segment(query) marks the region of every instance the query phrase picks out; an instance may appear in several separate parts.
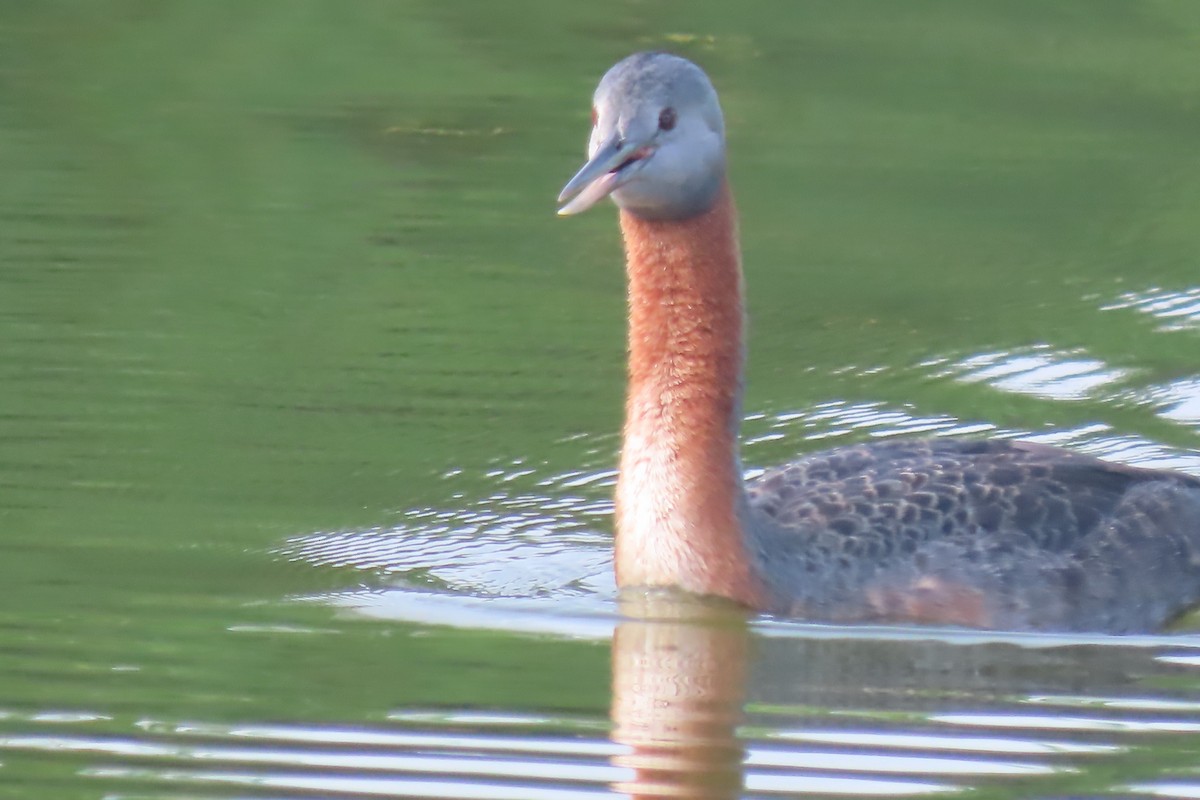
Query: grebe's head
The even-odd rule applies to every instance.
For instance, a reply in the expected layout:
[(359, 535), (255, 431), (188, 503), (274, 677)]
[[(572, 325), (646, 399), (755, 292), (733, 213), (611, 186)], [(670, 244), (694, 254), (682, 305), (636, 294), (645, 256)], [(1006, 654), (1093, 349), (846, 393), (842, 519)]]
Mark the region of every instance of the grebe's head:
[(593, 97), (593, 126), (588, 148), (588, 161), (561, 191), (558, 202), (566, 202), (557, 213), (567, 215), (582, 212), (609, 194), (622, 209), (646, 219), (682, 219), (702, 213), (713, 204), (725, 173), (724, 123), (717, 95), (705, 72), (686, 59), (666, 53), (637, 53), (619, 62), (604, 75)]

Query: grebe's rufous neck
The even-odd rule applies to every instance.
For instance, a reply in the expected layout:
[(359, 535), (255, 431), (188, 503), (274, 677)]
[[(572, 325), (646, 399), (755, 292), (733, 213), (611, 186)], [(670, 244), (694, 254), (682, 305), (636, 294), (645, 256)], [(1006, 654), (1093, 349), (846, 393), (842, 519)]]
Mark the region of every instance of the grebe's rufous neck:
[(757, 609), (818, 620), (935, 623), (1006, 629), (1136, 632), (1159, 628), (1200, 601), (1200, 480), (1182, 473), (1134, 468), (1043, 445), (1005, 440), (914, 440), (855, 445), (809, 455), (744, 485), (738, 453), (744, 331), (741, 263), (734, 203), (726, 180), (724, 122), (716, 92), (705, 73), (692, 62), (666, 53), (639, 53), (612, 66), (595, 91), (588, 161), (562, 191), (560, 215), (576, 214), (609, 195), (618, 205), (627, 261), (629, 318), (629, 381), (616, 501), (616, 575), (620, 587), (675, 586), (691, 592), (725, 597)]

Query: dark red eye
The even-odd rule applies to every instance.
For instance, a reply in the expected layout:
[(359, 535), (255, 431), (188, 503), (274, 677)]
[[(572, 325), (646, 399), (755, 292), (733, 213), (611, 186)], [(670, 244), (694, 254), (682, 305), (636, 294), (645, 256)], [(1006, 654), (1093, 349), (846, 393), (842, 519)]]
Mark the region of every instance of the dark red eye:
[(662, 110), (659, 117), (659, 129), (665, 131), (670, 131), (675, 127), (676, 121), (676, 114), (673, 108), (669, 107)]
[(597, 124), (598, 118), (598, 114), (596, 108), (592, 106), (591, 113), (591, 123), (593, 127)]

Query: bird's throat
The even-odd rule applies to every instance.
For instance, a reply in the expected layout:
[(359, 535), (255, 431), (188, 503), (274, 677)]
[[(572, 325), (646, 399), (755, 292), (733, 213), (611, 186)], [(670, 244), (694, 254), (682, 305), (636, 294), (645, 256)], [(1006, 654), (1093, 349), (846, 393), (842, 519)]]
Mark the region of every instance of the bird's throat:
[(711, 209), (687, 220), (652, 221), (621, 211), (629, 285), (629, 382), (623, 445), (617, 491), (616, 572), (620, 586), (676, 586), (695, 593), (720, 595), (750, 605), (762, 605), (762, 588), (750, 560), (742, 528), (745, 500), (737, 451), (743, 360), (743, 294), (735, 208), (727, 185), (723, 185)]

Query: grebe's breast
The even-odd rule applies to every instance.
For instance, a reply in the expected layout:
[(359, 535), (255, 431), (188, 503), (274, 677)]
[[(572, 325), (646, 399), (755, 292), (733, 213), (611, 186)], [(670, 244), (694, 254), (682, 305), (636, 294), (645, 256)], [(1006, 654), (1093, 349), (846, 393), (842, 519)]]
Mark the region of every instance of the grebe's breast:
[(779, 612), (826, 620), (940, 623), (1011, 629), (1138, 631), (1158, 627), (1200, 600), (1200, 480), (1183, 474), (1129, 467), (1043, 445), (1001, 440), (974, 441), (944, 439), (873, 443), (817, 453), (767, 472), (747, 487), (749, 507), (744, 525), (752, 555), (773, 594)]

